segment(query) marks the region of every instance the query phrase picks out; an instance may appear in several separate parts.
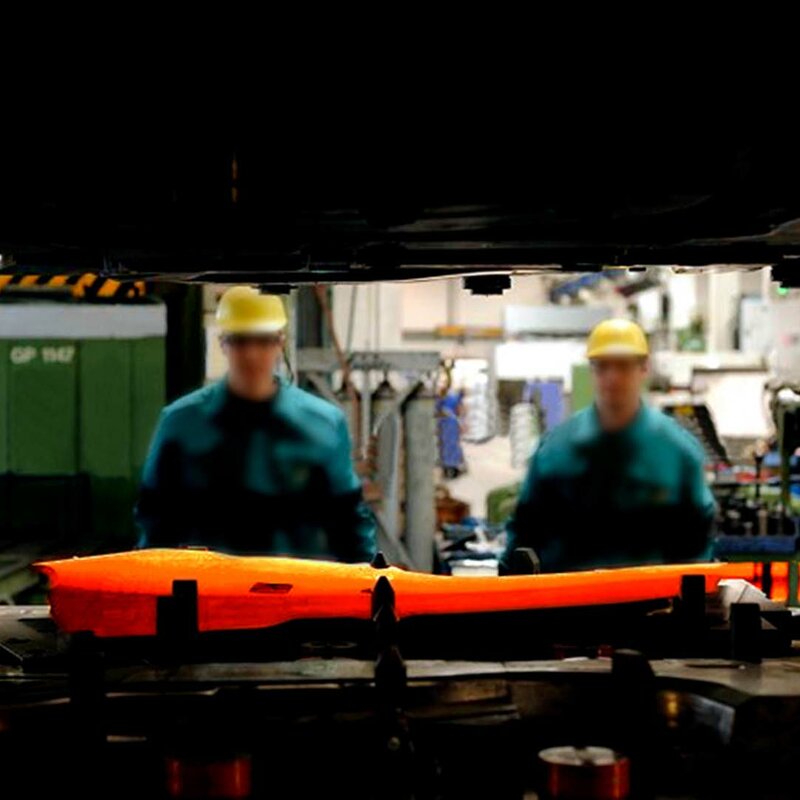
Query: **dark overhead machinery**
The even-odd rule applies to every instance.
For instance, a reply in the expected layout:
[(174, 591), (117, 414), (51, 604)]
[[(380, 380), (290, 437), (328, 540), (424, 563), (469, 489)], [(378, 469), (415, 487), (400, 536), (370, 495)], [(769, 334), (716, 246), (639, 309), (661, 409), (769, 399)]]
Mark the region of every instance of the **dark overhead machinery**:
[(152, 128), (142, 132), (125, 126), (78, 133), (65, 126), (45, 136), (17, 137), (12, 128), (0, 150), (0, 247), (4, 270), (31, 273), (85, 271), (119, 277), (165, 276), (194, 281), (251, 281), (279, 287), (313, 282), (400, 280), (451, 274), (468, 275), (468, 288), (479, 293), (503, 292), (510, 273), (541, 270), (594, 271), (606, 266), (653, 265), (768, 264), (784, 284), (797, 285), (800, 248), (800, 150), (791, 137), (772, 134), (748, 143), (702, 133), (658, 137), (647, 127), (565, 137), (523, 129), (480, 134), (473, 128), (409, 137), (380, 128), (354, 133), (345, 126), (301, 127), (288, 118), (257, 133), (213, 135), (200, 126), (190, 129)]

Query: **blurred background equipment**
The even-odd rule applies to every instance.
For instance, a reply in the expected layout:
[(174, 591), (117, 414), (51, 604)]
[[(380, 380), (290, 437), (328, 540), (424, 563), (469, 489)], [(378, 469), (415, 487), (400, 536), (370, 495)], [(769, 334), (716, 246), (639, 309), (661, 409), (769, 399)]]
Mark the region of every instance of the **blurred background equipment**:
[(694, 404), (694, 405), (666, 403), (660, 407), (667, 414), (675, 418), (702, 446), (705, 452), (708, 464), (714, 469), (731, 464), (725, 449), (719, 438), (716, 427), (710, 413), (708, 406), (704, 404)]
[(511, 466), (519, 470), (525, 467), (538, 442), (543, 431), (541, 407), (532, 392), (532, 399), (515, 405), (510, 409), (509, 428), (509, 435), (511, 451)]
[(434, 399), (428, 385), (439, 371), (439, 354), (427, 352), (334, 352), (320, 348), (300, 347), (297, 351), (297, 378), (332, 402), (341, 405), (353, 427), (351, 431), (357, 468), (365, 483), (365, 497), (372, 505), (379, 523), (379, 547), (396, 562), (425, 570), (432, 569), (434, 554), (434, 473), (436, 466)]
[(0, 582), (0, 597), (14, 597), (26, 588), (26, 563), (40, 553), (103, 550), (130, 546), (135, 537), (131, 515), (140, 472), (152, 430), (165, 399), (165, 306), (153, 299), (139, 298), (119, 304), (117, 295), (99, 295), (96, 302), (74, 300), (65, 294), (13, 293), (9, 290), (0, 297), (0, 535), (6, 565), (13, 567)]
[(490, 366), (487, 359), (479, 358), (456, 358), (453, 364), (453, 382), (462, 389), (463, 425), (462, 437), (464, 441), (479, 443), (486, 442), (496, 434), (496, 403), (495, 390), (490, 373)]

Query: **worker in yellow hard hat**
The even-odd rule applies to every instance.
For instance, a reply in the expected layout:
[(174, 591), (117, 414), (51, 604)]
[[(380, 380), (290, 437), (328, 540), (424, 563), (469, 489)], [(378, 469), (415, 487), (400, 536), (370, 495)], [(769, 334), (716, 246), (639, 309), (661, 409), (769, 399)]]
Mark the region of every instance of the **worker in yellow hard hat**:
[(508, 542), (503, 564), (510, 565), (514, 548), (531, 547), (537, 552), (543, 569), (550, 572), (613, 566), (705, 560), (709, 557), (711, 528), (715, 510), (713, 498), (704, 476), (704, 453), (694, 437), (669, 417), (643, 402), (642, 393), (649, 369), (649, 348), (643, 329), (628, 319), (611, 319), (598, 324), (589, 336), (587, 347), (595, 402), (547, 433), (532, 456), (513, 519), (508, 525)]
[(168, 405), (162, 413), (145, 464), (136, 515), (142, 531), (141, 546), (172, 546), (197, 545), (237, 553), (259, 553), (331, 558), (346, 561), (368, 561), (375, 552), (375, 526), (373, 514), (363, 502), (361, 485), (352, 465), (350, 439), (344, 414), (337, 406), (304, 391), (275, 374), (281, 358), (287, 317), (280, 297), (262, 294), (252, 287), (238, 286), (228, 289), (220, 298), (216, 318), (228, 370), (224, 379), (193, 392)]

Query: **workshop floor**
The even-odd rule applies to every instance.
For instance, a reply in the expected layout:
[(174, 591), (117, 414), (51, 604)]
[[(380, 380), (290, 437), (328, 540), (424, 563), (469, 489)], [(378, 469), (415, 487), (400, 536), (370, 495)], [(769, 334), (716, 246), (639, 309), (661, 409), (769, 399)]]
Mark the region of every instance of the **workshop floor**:
[(486, 515), (486, 496), (492, 489), (521, 480), (524, 474), (524, 470), (511, 467), (511, 452), (509, 438), (499, 436), (483, 443), (464, 443), (463, 447), (468, 471), (458, 478), (447, 483), (453, 497), (469, 503), (472, 515), (482, 517)]

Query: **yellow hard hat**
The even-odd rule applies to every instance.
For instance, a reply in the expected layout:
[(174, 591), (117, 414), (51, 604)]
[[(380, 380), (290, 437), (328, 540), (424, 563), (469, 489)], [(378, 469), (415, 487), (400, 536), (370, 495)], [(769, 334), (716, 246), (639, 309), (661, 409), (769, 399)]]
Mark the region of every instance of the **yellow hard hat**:
[(252, 286), (235, 286), (226, 290), (220, 299), (216, 313), (216, 321), (221, 332), (233, 334), (258, 334), (275, 333), (283, 330), (288, 322), (283, 302), (278, 296), (262, 294)]
[(590, 333), (587, 344), (587, 355), (589, 359), (607, 356), (646, 356), (650, 353), (646, 337), (641, 327), (631, 320), (617, 318), (606, 320), (598, 324)]

